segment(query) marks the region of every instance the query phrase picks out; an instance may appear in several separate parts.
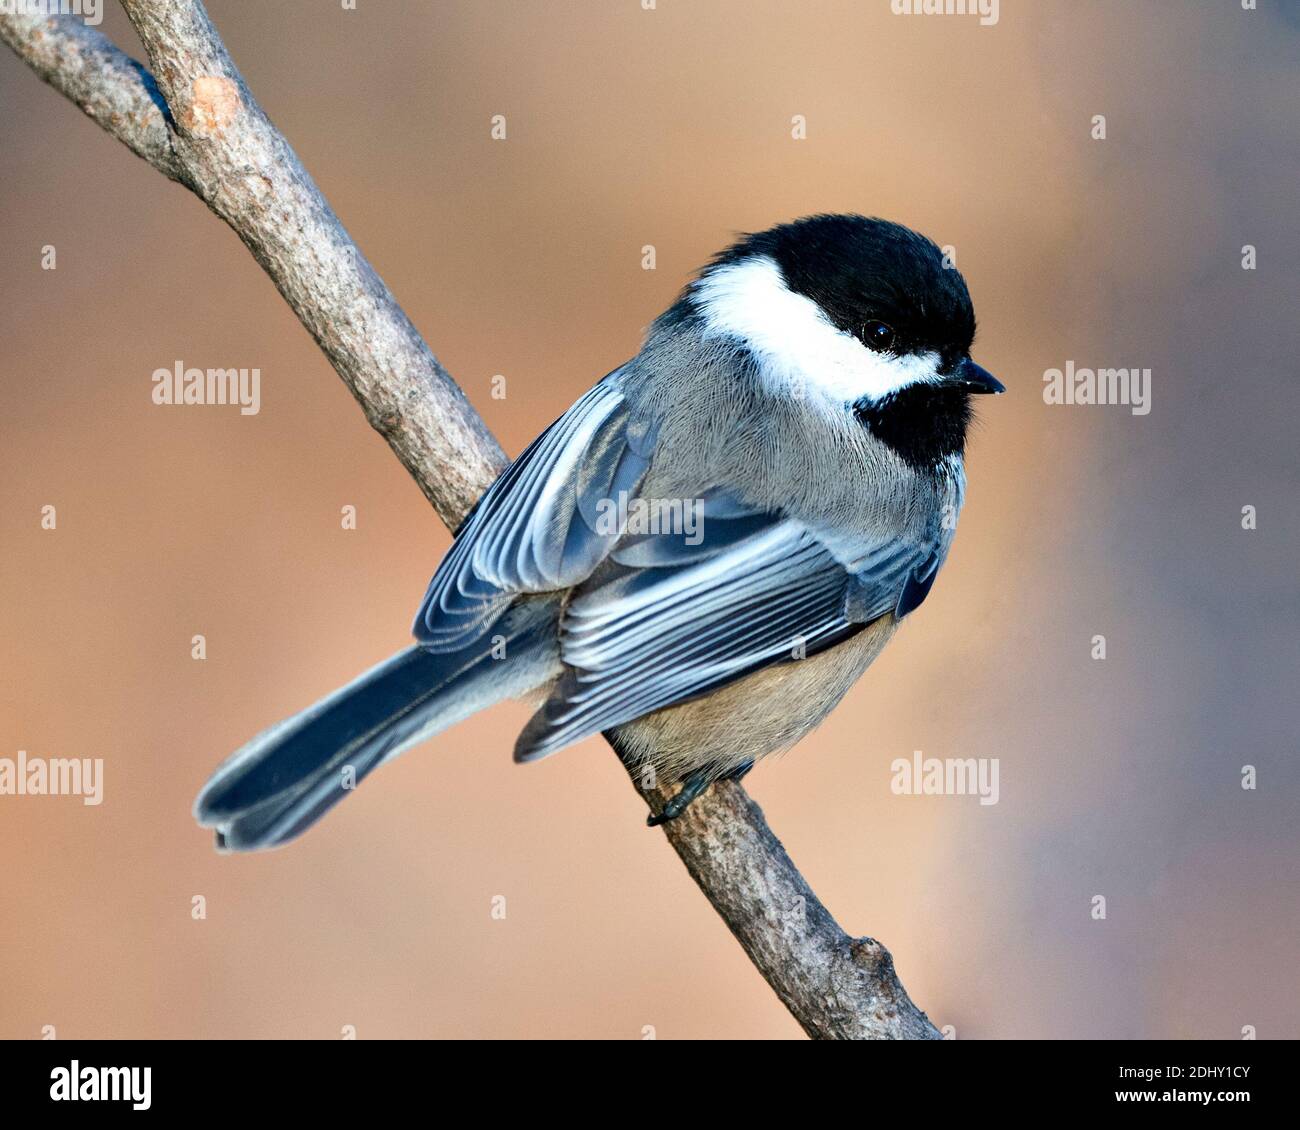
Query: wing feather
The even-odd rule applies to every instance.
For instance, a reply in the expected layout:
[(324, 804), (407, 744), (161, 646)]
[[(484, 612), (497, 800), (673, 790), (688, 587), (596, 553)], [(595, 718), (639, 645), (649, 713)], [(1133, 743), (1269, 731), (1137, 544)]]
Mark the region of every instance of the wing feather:
[(414, 621), (413, 634), (422, 645), (433, 650), (453, 650), (487, 629), (518, 595), (566, 589), (586, 579), (617, 542), (620, 532), (615, 525), (597, 523), (596, 501), (622, 490), (633, 492), (648, 467), (642, 440), (631, 427), (616, 371), (586, 394), (521, 455), (488, 490), (459, 532), (452, 548), (432, 578)]
[(570, 603), (562, 625), (561, 656), (570, 670), (525, 732), (515, 755), (522, 760), (536, 759), (590, 735), (697, 696), (762, 667), (810, 655), (846, 638), (871, 620), (894, 609), (911, 572), (931, 558), (934, 546), (895, 542), (856, 546), (855, 559), (861, 571), (851, 573), (812, 529), (780, 515), (744, 513), (731, 498), (718, 504), (730, 523), (763, 519), (756, 531), (738, 539), (720, 537), (710, 558), (685, 557), (677, 566), (640, 567), (641, 548), (629, 558), (619, 546), (603, 570), (601, 582), (585, 585)]

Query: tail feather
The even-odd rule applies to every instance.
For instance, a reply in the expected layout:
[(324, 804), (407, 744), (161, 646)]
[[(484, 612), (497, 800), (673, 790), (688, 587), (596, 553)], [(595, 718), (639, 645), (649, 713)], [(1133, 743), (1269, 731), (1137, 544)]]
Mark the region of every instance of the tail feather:
[(515, 608), (474, 643), (452, 652), (433, 652), (415, 645), (393, 656), (339, 691), (254, 738), (219, 767), (197, 798), (194, 810), (200, 824), (216, 828), (218, 847), (235, 852), (281, 845), (309, 828), (379, 764), (485, 707), (543, 685), (559, 673), (554, 610), (548, 602), (533, 601)]

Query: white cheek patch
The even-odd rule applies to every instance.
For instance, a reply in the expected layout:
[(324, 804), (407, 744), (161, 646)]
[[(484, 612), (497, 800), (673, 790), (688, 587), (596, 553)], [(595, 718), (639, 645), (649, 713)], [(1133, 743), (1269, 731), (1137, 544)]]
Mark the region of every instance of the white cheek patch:
[(853, 336), (838, 329), (812, 299), (788, 289), (778, 264), (768, 256), (755, 256), (714, 270), (693, 284), (694, 295), (705, 322), (705, 337), (728, 336), (743, 342), (757, 360), (762, 377), (777, 386), (799, 391), (810, 387), (836, 403), (852, 403), (864, 397), (875, 401), (912, 384), (937, 381), (937, 354), (896, 357), (871, 351)]

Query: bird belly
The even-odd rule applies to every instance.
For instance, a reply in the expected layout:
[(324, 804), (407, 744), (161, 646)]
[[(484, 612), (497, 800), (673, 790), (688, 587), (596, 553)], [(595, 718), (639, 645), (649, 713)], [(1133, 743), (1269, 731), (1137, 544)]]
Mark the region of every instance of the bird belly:
[(652, 765), (660, 784), (675, 782), (700, 769), (717, 779), (763, 757), (789, 749), (820, 724), (881, 651), (899, 624), (891, 613), (872, 622), (851, 638), (810, 657), (765, 668), (698, 698), (662, 709), (611, 730), (607, 734), (630, 769)]

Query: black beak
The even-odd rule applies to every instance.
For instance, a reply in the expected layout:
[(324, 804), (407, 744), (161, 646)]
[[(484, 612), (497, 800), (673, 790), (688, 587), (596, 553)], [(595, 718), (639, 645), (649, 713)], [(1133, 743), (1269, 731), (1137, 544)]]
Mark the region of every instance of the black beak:
[(960, 362), (953, 373), (943, 382), (949, 387), (958, 388), (972, 394), (999, 394), (1005, 392), (1005, 386), (990, 373), (971, 359), (967, 358)]

